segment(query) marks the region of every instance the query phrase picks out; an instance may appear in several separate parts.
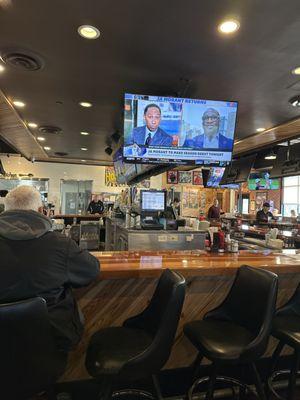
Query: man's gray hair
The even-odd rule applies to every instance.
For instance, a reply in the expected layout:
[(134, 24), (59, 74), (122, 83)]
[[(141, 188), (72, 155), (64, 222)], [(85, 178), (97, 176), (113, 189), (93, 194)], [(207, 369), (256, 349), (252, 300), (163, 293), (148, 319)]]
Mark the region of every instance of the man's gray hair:
[(23, 185), (24, 186), (19, 186), (8, 193), (4, 200), (5, 204), (5, 211), (12, 210), (30, 210), (37, 211), (42, 205), (41, 195), (37, 189), (31, 186), (27, 186)]

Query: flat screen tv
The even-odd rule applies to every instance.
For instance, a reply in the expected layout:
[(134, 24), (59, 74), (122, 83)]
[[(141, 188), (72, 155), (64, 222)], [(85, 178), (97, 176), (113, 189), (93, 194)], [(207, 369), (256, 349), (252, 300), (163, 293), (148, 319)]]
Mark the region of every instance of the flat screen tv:
[(248, 189), (250, 190), (271, 189), (271, 190), (280, 189), (280, 183), (279, 179), (270, 179), (270, 173), (267, 171), (259, 171), (261, 172), (251, 173), (248, 180)]
[(127, 162), (170, 164), (208, 165), (225, 166), (231, 162), (237, 114), (237, 102), (205, 100), (130, 94), (125, 94), (124, 111), (124, 141), (123, 154)]
[(223, 176), (220, 185), (224, 185), (240, 183), (247, 181), (250, 173), (250, 171), (254, 163), (256, 158), (256, 154), (254, 155), (249, 156), (245, 157), (240, 158), (242, 159), (235, 160), (229, 165), (225, 168)]
[(5, 175), (6, 174), (1, 161), (0, 159), (0, 175)]
[(123, 159), (123, 156), (122, 147), (115, 152), (113, 159), (114, 166), (117, 182), (119, 184), (125, 184), (127, 183), (133, 178), (137, 175), (137, 171), (136, 166), (135, 164), (125, 163)]
[(277, 154), (277, 159), (276, 159), (270, 172), (270, 178), (272, 179), (281, 177), (285, 177), (297, 175), (300, 175), (300, 159), (298, 154), (294, 152), (288, 160), (286, 148), (280, 148)]
[(203, 183), (204, 187), (209, 188), (222, 188), (235, 189), (239, 189), (239, 184), (220, 185), (221, 180), (223, 176), (225, 168), (223, 167), (212, 167), (208, 170), (202, 169)]

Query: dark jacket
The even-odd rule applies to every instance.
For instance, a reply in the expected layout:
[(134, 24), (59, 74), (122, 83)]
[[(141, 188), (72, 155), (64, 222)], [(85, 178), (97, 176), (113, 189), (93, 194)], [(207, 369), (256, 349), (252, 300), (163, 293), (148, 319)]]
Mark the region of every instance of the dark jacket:
[(16, 210), (18, 211), (6, 211), (0, 215), (0, 303), (10, 302), (40, 296), (46, 300), (48, 308), (50, 321), (53, 328), (53, 332), (59, 349), (67, 351), (80, 341), (83, 330), (83, 324), (80, 318), (78, 308), (72, 292), (72, 288), (79, 288), (87, 285), (99, 275), (99, 261), (86, 251), (82, 251), (74, 241), (56, 232), (51, 231), (52, 227), (50, 219), (41, 214), (34, 211)]
[(219, 219), (220, 217), (220, 208), (213, 205), (209, 208), (208, 213), (208, 218), (211, 219)]
[(87, 210), (89, 212), (92, 214), (99, 214), (103, 213), (104, 209), (104, 205), (102, 201), (100, 200), (99, 199), (96, 203), (93, 199), (89, 204)]
[(268, 211), (266, 214), (263, 209), (261, 210), (259, 210), (256, 215), (256, 220), (259, 222), (268, 222), (268, 218), (273, 218), (273, 214), (272, 213)]
[[(171, 147), (172, 145), (173, 138), (163, 130), (159, 127), (158, 128), (156, 132), (152, 138), (150, 144), (148, 145), (153, 146), (158, 146)], [(129, 145), (135, 143), (139, 145), (144, 145), (146, 141), (146, 126), (142, 126), (140, 127), (133, 128), (132, 135)]]

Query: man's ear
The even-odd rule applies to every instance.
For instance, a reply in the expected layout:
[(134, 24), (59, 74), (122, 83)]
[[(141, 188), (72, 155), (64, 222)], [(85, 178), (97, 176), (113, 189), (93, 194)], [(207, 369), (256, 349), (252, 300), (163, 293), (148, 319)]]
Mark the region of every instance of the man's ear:
[(43, 206), (40, 206), (38, 209), (38, 211), (39, 213), (43, 214)]

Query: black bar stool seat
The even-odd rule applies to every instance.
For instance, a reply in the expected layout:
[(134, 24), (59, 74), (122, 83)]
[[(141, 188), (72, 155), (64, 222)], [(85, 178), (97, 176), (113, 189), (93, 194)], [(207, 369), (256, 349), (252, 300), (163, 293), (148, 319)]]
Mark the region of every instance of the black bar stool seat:
[(278, 339), (285, 342), (288, 345), (294, 348), (300, 348), (300, 316), (294, 315), (279, 315), (274, 318), (273, 324), (272, 335)]
[(124, 322), (122, 327), (110, 327), (96, 332), (92, 337), (88, 347), (86, 358), (86, 367), (90, 375), (96, 378), (100, 385), (100, 399), (108, 400), (119, 395), (141, 395), (146, 398), (154, 398), (151, 393), (132, 389), (119, 391), (114, 393), (114, 387), (118, 384), (135, 382), (141, 379), (152, 377), (156, 398), (162, 399), (158, 381), (157, 374), (168, 360), (181, 313), (185, 295), (185, 280), (181, 275), (167, 269), (162, 274), (149, 305), (138, 315), (130, 318)]
[(194, 321), (186, 325), (184, 329), (184, 333), (203, 356), (211, 360), (231, 362), (235, 363), (240, 361), (241, 356), (244, 350), (254, 339), (254, 335), (246, 329), (232, 322), (209, 319), (201, 321)]
[[(299, 374), (300, 354), (300, 283), (289, 301), (283, 306), (277, 310), (273, 321), (272, 336), (278, 339), (279, 342), (273, 354), (268, 381), (268, 389), (278, 398), (283, 398), (275, 391), (273, 383), (274, 379), (287, 374), (289, 375), (289, 381), (287, 399), (291, 400), (295, 399), (296, 381), (297, 375)], [(293, 353), (290, 370), (276, 371), (277, 366), (281, 352), (286, 345), (290, 346), (293, 350)]]
[(110, 327), (97, 332), (92, 338), (89, 344), (88, 352), (87, 365), (90, 374), (95, 377), (108, 374), (118, 374), (120, 371), (129, 360), (144, 352), (151, 344), (154, 338), (146, 332), (140, 329), (135, 329), (123, 327)]
[[(248, 367), (252, 372), (257, 395), (261, 399), (265, 399), (263, 386), (255, 364), (258, 359), (262, 356), (266, 349), (271, 329), (271, 325), (274, 314), (277, 295), (278, 277), (271, 272), (247, 266), (242, 266), (238, 270), (231, 289), (221, 305), (207, 313), (203, 320), (190, 322), (184, 326), (184, 333), (198, 350), (198, 355), (195, 363), (194, 376), (195, 380), (188, 393), (188, 398), (192, 399), (196, 388), (201, 384), (208, 381), (208, 389), (206, 395), (206, 400), (212, 400), (217, 380), (227, 381), (238, 386), (244, 391), (251, 390), (249, 386), (238, 380), (233, 378), (218, 376), (218, 369), (222, 366), (229, 364), (241, 365), (241, 368)], [(210, 377), (199, 377), (199, 366), (204, 356), (212, 362)]]

